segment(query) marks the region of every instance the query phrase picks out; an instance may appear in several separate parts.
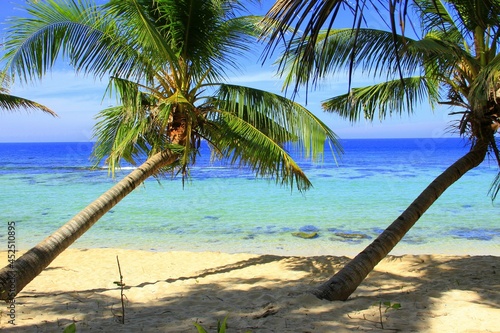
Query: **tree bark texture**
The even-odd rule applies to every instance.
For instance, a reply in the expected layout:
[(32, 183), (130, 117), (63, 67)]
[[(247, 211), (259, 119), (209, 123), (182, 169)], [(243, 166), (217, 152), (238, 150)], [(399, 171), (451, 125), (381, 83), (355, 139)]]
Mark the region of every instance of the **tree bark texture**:
[(173, 162), (177, 157), (171, 156), (165, 152), (160, 152), (150, 158), (140, 166), (90, 204), (55, 232), (44, 240), (28, 251), (11, 264), (5, 267), (0, 270), (0, 299), (5, 300), (11, 300), (16, 295), (30, 282), (44, 270), (56, 257), (72, 244), (102, 217), (107, 212), (148, 178), (157, 172), (160, 168)]
[(353, 293), (366, 277), (374, 268), (396, 245), (432, 204), (440, 197), (443, 192), (470, 170), (478, 166), (484, 159), (488, 150), (488, 141), (477, 142), (473, 149), (449, 167), (430, 184), (410, 205), (401, 215), (368, 246), (330, 279), (311, 292), (319, 298), (332, 301), (335, 300), (347, 300), (349, 296)]

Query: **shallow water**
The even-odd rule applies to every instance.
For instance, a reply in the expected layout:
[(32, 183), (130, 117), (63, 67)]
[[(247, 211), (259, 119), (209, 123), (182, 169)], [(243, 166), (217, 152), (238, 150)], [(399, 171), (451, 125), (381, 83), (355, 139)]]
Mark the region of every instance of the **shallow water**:
[[(211, 164), (206, 153), (191, 170), (192, 179), (183, 187), (180, 179), (164, 179), (159, 186), (155, 179), (148, 181), (117, 205), (72, 246), (81, 248), (115, 247), (163, 251), (167, 250), (214, 251), (309, 255), (317, 254), (352, 255), (360, 251), (397, 217), (437, 175), (467, 151), (462, 139), (399, 139), (377, 140), (343, 140), (345, 153), (338, 166), (329, 155), (319, 165), (301, 159), (301, 164), (315, 187), (304, 193), (277, 186), (272, 180), (256, 179), (251, 173), (220, 164)], [(91, 171), (88, 159), (92, 145), (88, 143), (40, 143), (36, 144), (0, 144), (0, 209), (1, 213), (0, 242), (6, 239), (7, 221), (16, 221), (16, 243), (18, 248), (27, 249), (46, 237), (115, 183), (103, 169)], [(410, 231), (391, 253), (500, 254), (498, 215), (500, 211), (498, 202), (492, 203), (487, 192), (498, 170), (494, 160), (487, 160), (479, 167), (471, 171), (445, 192)], [(301, 239), (291, 235), (299, 230), (318, 233), (319, 237), (312, 239)], [(117, 177), (125, 175), (131, 168), (124, 168)]]

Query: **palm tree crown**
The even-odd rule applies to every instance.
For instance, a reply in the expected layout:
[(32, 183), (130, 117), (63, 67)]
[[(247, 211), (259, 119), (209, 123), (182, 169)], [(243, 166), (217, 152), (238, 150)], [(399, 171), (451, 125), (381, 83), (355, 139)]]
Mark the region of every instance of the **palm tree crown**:
[(255, 89), (221, 83), (230, 71), (238, 70), (238, 59), (249, 50), (252, 41), (258, 34), (259, 17), (239, 15), (246, 10), (242, 2), (233, 0), (189, 1), (159, 0), (113, 0), (101, 7), (87, 0), (63, 1), (48, 0), (28, 6), (32, 18), (17, 20), (10, 30), (6, 58), (13, 73), (27, 80), (44, 74), (59, 56), (66, 56), (78, 71), (99, 76), (110, 75), (109, 91), (118, 94), (120, 105), (103, 110), (99, 115), (95, 130), (97, 142), (94, 151), (97, 160), (106, 159), (113, 170), (122, 159), (135, 164), (142, 155), (150, 156), (161, 151), (168, 150), (179, 155), (177, 161), (165, 168), (187, 176), (189, 164), (194, 163), (201, 140), (208, 142), (214, 155), (251, 168), (259, 175), (273, 175), (278, 182), (285, 184), (296, 183), (299, 189), (307, 189), (311, 183), (283, 147), (285, 142), (295, 142), (309, 156), (316, 158), (322, 153), (325, 141), (331, 142), (336, 150), (338, 146), (334, 133), (321, 121), (300, 105), (280, 96)]
[[(450, 1), (414, 0), (410, 7), (416, 19), (412, 24), (421, 23), (421, 31), (413, 34), (418, 37), (412, 38), (408, 32), (404, 35), (390, 30), (386, 31), (362, 27), (342, 29), (329, 29), (318, 31), (315, 36), (316, 43), (311, 51), (303, 45), (309, 41), (300, 37), (292, 41), (283, 59), (287, 71), (286, 84), (306, 85), (312, 78), (315, 83), (333, 73), (346, 69), (351, 73), (357, 70), (378, 79), (381, 83), (359, 88), (353, 88), (344, 94), (327, 99), (322, 104), (324, 111), (333, 112), (354, 122), (364, 118), (372, 121), (377, 113), (381, 121), (391, 114), (412, 113), (424, 102), (428, 101), (432, 108), (439, 104), (454, 106), (453, 114), (462, 114), (458, 125), (459, 133), (469, 137), (474, 145), (477, 140), (487, 140), (500, 166), (500, 155), (493, 133), (499, 127), (498, 116), (500, 112), (500, 54), (498, 48), (500, 41), (500, 1), (481, 1), (459, 0)], [(311, 61), (307, 67), (300, 61), (308, 51)], [(493, 198), (498, 192), (498, 182), (493, 191)]]

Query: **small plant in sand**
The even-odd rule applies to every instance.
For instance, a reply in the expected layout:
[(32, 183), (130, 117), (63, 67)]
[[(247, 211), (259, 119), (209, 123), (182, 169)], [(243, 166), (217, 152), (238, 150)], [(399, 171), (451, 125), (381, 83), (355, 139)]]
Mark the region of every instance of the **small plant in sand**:
[[(217, 333), (226, 333), (227, 325), (227, 317), (229, 316), (226, 316), (222, 321), (218, 320), (217, 321)], [(198, 331), (198, 333), (208, 333), (208, 331), (199, 324), (198, 323), (194, 323), (194, 325)], [(246, 331), (246, 333), (251, 333), (250, 331)]]
[[(228, 316), (226, 316), (222, 321), (218, 320), (217, 325), (217, 333), (226, 333), (227, 326), (227, 322)], [(199, 333), (208, 333), (208, 331), (198, 323), (194, 323), (194, 326), (197, 328), (198, 332)], [(248, 333), (252, 333), (249, 331), (245, 332)]]
[(123, 282), (123, 278), (122, 274), (119, 259), (117, 255), (117, 258), (116, 256), (119, 273), (120, 279), (119, 281), (116, 281), (113, 283), (120, 287), (121, 305), (122, 311), (121, 320), (120, 320), (123, 325), (125, 322), (125, 308), (124, 297), (126, 297), (123, 292), (124, 291), (125, 283)]
[(63, 332), (64, 333), (75, 333), (76, 331), (76, 324), (74, 323), (69, 324), (71, 325), (66, 326)]
[[(226, 333), (227, 325), (227, 320), (228, 316), (226, 316), (222, 321), (218, 320), (217, 325), (217, 333)], [(199, 324), (198, 323), (194, 323), (194, 326), (197, 328), (198, 332), (199, 333), (208, 333), (208, 331)]]
[(382, 308), (385, 307), (385, 309), (384, 313), (385, 313), (391, 309), (397, 310), (401, 308), (401, 304), (399, 303), (391, 303), (390, 301), (386, 301), (384, 302), (380, 301), (379, 304), (379, 316), (381, 327), (383, 330), (384, 328), (383, 321)]

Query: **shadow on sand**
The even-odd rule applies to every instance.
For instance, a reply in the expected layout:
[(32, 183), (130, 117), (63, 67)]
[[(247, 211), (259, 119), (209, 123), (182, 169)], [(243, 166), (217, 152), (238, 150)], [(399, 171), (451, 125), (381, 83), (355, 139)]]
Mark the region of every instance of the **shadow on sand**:
[[(442, 320), (454, 320), (462, 328), (473, 327), (479, 332), (488, 329), (494, 330), (495, 317), (487, 319), (500, 309), (500, 257), (389, 256), (375, 269), (347, 302), (329, 302), (316, 299), (307, 291), (328, 278), (350, 259), (343, 257), (324, 256), (318, 257), (287, 257), (264, 255), (255, 257), (163, 279), (149, 279), (137, 271), (140, 280), (126, 286), (125, 293), (127, 297), (125, 324), (119, 324), (121, 309), (119, 288), (108, 285), (88, 289), (83, 282), (82, 287), (69, 290), (60, 282), (48, 291), (27, 288), (16, 299), (16, 326), (8, 325), (5, 312), (1, 317), (0, 328), (2, 332), (60, 332), (74, 321), (79, 332), (196, 332), (193, 322), (197, 322), (214, 333), (217, 321), (228, 315), (228, 333), (247, 332), (347, 332), (360, 331), (383, 332), (431, 332), (443, 329)], [(65, 266), (54, 265), (41, 274), (65, 274), (67, 278), (85, 280), (93, 276), (84, 276)], [(381, 302), (401, 303), (401, 310), (386, 310)], [(465, 314), (475, 312), (475, 323)]]

